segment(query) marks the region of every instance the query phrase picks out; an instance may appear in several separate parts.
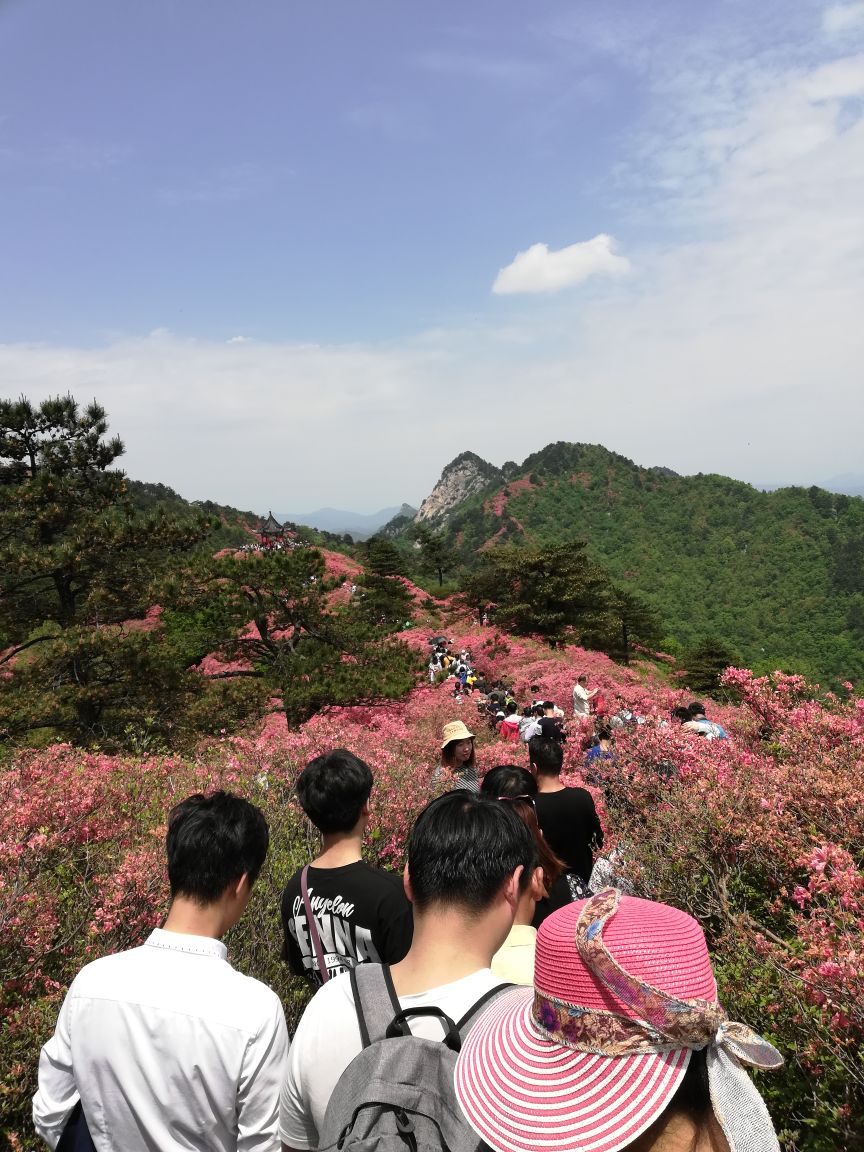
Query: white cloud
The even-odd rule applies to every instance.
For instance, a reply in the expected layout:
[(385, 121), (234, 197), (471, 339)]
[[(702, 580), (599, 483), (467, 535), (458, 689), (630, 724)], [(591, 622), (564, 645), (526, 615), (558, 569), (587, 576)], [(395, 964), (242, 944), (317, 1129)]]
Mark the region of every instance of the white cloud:
[(599, 234), (590, 240), (574, 244), (559, 250), (552, 250), (544, 243), (538, 243), (517, 254), (512, 263), (500, 270), (493, 285), (492, 292), (501, 295), (540, 293), (552, 293), (580, 284), (595, 275), (620, 275), (631, 271), (628, 259), (614, 254), (614, 239), (606, 234)]
[(823, 30), (830, 36), (839, 35), (852, 30), (864, 29), (864, 1), (856, 0), (852, 3), (832, 5), (825, 10), (823, 17)]

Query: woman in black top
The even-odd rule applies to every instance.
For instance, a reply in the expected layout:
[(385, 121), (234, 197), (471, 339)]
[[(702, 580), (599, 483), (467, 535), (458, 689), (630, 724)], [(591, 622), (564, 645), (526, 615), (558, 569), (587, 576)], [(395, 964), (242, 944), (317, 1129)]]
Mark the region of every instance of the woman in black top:
[(587, 886), (593, 867), (593, 849), (603, 847), (603, 832), (591, 794), (586, 789), (566, 787), (559, 778), (563, 761), (563, 748), (555, 741), (535, 736), (528, 742), (532, 768), (536, 771), (538, 791), (534, 799), (538, 823), (554, 853), (564, 861), (569, 871), (576, 873)]

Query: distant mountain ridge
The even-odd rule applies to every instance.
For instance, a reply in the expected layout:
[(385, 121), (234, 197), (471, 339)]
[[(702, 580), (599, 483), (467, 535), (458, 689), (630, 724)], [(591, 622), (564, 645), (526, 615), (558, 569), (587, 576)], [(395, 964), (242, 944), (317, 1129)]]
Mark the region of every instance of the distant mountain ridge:
[(364, 539), (374, 534), (382, 527), (394, 518), (401, 515), (413, 517), (417, 511), (404, 503), (399, 507), (389, 507), (373, 513), (365, 514), (327, 507), (308, 513), (276, 513), (277, 517), (280, 521), (303, 525), (336, 534), (349, 534), (359, 539)]
[[(824, 680), (864, 679), (864, 500), (813, 486), (764, 491), (728, 477), (706, 474), (684, 477), (665, 467), (644, 468), (602, 446), (557, 442), (529, 456), (520, 465), (509, 463), (498, 469), (472, 452), (463, 453), (448, 464), (415, 518), (440, 531), (461, 563), (472, 567), (485, 549), (503, 544), (543, 545), (585, 539), (590, 553), (625, 587), (648, 599), (662, 612), (671, 638), (685, 645), (712, 634), (725, 639), (749, 667), (784, 666)], [(397, 538), (411, 528), (404, 519), (383, 529)]]

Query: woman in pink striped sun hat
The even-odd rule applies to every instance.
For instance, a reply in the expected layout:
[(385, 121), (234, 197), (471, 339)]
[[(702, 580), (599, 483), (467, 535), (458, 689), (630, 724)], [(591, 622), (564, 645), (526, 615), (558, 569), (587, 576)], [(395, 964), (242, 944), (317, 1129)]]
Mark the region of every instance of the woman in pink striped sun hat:
[(534, 989), (520, 988), (498, 997), (467, 1034), (456, 1067), (456, 1093), (462, 1109), (475, 1132), (496, 1152), (661, 1152), (780, 1152), (768, 1110), (742, 1065), (774, 1069), (784, 1062), (778, 1051), (744, 1024), (730, 1022), (717, 999), (717, 989), (703, 932), (694, 918), (674, 908), (607, 889), (590, 899), (569, 905), (545, 919), (537, 936)]

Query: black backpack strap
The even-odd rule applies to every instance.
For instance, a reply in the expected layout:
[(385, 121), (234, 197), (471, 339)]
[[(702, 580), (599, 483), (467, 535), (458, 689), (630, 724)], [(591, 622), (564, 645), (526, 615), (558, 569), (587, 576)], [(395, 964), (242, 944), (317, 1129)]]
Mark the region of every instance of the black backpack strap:
[(503, 992), (516, 986), (511, 983), (502, 983), (485, 992), (462, 1017), (458, 1022), (456, 1026), (460, 1034), (463, 1038), (482, 1010), (489, 1002)]
[(384, 1038), (388, 1028), (395, 1015), (401, 1012), (401, 1006), (395, 994), (388, 966), (372, 963), (363, 963), (350, 969), (350, 980), (363, 1048), (368, 1047), (373, 1042)]

